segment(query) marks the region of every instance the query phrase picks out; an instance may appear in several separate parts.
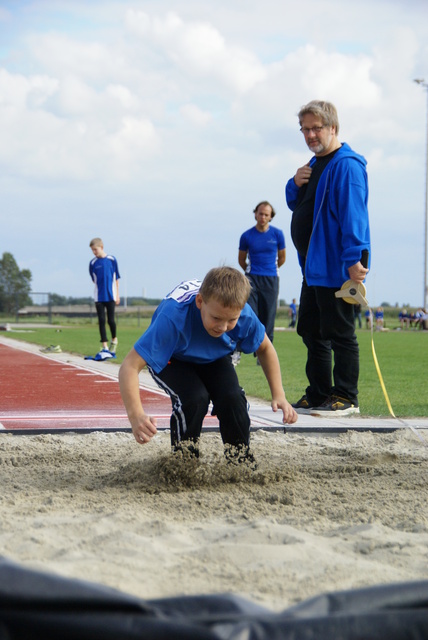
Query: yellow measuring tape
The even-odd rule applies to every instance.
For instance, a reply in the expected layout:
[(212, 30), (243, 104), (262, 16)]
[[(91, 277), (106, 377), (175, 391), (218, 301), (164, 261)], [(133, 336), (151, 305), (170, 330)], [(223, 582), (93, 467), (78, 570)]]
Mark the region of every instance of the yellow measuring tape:
[(383, 379), (377, 357), (374, 344), (374, 330), (373, 311), (369, 308), (370, 315), (371, 333), (371, 340), (372, 352), (376, 370), (378, 375), (381, 387), (390, 413), (393, 418), (397, 420), (406, 427), (411, 429), (413, 432), (424, 445), (428, 447), (428, 443), (422, 436), (414, 427), (403, 420), (399, 418), (397, 418), (393, 410)]
[[(406, 427), (410, 428), (426, 447), (428, 446), (428, 442), (421, 436), (415, 428), (396, 416), (392, 408), (380, 368), (375, 349), (374, 342), (374, 335), (373, 331), (374, 323), (373, 313), (370, 307), (369, 307), (371, 331), (371, 343), (373, 358), (380, 383), (390, 415)], [(336, 298), (341, 298), (346, 302), (350, 304), (359, 304), (365, 306), (370, 306), (366, 298), (366, 289), (364, 284), (348, 280), (342, 286), (340, 290), (335, 293)]]
[(386, 388), (383, 379), (377, 357), (374, 344), (374, 338), (373, 327), (374, 323), (373, 318), (373, 311), (369, 308), (370, 315), (371, 333), (371, 342), (372, 352), (376, 370), (378, 375), (381, 387), (391, 416), (397, 419), (392, 408)]

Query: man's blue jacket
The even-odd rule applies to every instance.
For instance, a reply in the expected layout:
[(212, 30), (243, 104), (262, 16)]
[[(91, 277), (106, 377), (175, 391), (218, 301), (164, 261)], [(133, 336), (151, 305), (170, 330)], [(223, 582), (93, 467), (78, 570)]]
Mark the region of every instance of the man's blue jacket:
[[(348, 144), (343, 143), (326, 167), (321, 176), (316, 191), (313, 226), (306, 259), (299, 255), (299, 261), (308, 285), (340, 288), (344, 282), (350, 278), (348, 268), (361, 260), (363, 250), (370, 252), (370, 235), (368, 213), (368, 183), (365, 158), (353, 151)], [(286, 199), (288, 207), (293, 211), (297, 203), (299, 188), (291, 177), (286, 186)], [(310, 162), (311, 167), (316, 160), (315, 155)]]

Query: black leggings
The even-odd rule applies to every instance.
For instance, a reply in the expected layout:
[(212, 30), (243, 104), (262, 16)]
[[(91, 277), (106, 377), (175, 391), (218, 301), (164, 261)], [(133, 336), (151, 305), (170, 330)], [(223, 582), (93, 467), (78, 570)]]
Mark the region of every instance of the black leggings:
[(170, 395), (173, 410), (170, 421), (171, 433), (171, 442), (173, 446), (184, 440), (189, 440), (196, 442), (200, 437), (203, 421), (207, 413), (210, 400), (213, 404), (212, 414), (218, 417), (221, 436), (224, 444), (229, 444), (234, 446), (243, 445), (249, 446), (250, 422), (247, 400), (244, 391), (239, 384), (238, 378), (230, 356), (226, 356), (211, 363), (205, 364), (199, 364), (171, 359), (170, 363), (157, 375), (149, 366), (150, 373), (159, 386)]
[(110, 328), (112, 340), (116, 338), (116, 332), (115, 311), (116, 305), (115, 301), (108, 301), (106, 302), (96, 302), (95, 304), (98, 317), (99, 328), (101, 337), (100, 341), (104, 343), (108, 342), (106, 330), (106, 316), (105, 312), (107, 309), (107, 321)]

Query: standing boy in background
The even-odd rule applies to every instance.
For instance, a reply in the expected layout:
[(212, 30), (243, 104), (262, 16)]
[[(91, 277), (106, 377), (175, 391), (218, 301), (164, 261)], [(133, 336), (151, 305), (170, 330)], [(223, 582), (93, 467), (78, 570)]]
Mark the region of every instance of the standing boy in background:
[(275, 212), (271, 204), (266, 201), (261, 201), (255, 208), (253, 212), (255, 216), (256, 224), (241, 235), (239, 246), (238, 262), (251, 284), (251, 292), (248, 303), (264, 326), (268, 337), (273, 343), (275, 321), (279, 291), (279, 279), (278, 270), (285, 263), (286, 257), (285, 239), (282, 231), (270, 224)]
[[(102, 238), (93, 238), (89, 245), (95, 257), (91, 261), (89, 267), (89, 273), (95, 285), (94, 299), (98, 318), (101, 341), (103, 351), (108, 351), (112, 354), (115, 354), (118, 342), (115, 315), (115, 308), (120, 302), (118, 281), (120, 277), (117, 260), (114, 256), (105, 254)], [(107, 312), (107, 320), (111, 333), (111, 340), (109, 348), (106, 330), (106, 310)]]

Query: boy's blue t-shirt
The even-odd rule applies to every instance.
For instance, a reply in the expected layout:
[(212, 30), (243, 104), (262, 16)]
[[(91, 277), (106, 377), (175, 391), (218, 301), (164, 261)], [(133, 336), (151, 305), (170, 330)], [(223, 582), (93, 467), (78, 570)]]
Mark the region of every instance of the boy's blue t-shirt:
[(200, 280), (184, 281), (167, 295), (155, 311), (150, 326), (134, 345), (136, 351), (157, 374), (161, 371), (172, 357), (180, 360), (203, 364), (207, 364), (232, 353), (238, 347), (243, 353), (253, 353), (260, 347), (265, 335), (265, 328), (251, 309), (248, 304), (244, 306), (237, 323), (233, 330), (225, 333), (217, 338), (210, 336), (203, 326), (200, 310), (196, 307), (195, 298), (201, 285)]

